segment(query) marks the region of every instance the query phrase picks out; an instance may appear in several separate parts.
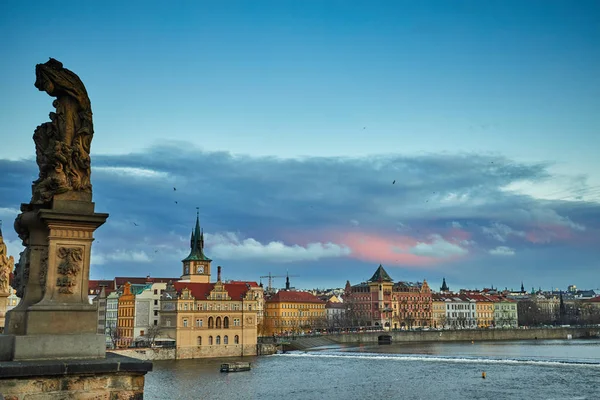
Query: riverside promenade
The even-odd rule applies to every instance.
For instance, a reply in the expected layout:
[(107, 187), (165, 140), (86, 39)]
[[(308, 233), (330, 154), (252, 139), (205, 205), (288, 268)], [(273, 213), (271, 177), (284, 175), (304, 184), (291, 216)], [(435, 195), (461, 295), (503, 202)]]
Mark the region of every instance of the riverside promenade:
[[(337, 333), (333, 334), (285, 337), (277, 338), (278, 342), (284, 343), (285, 349), (305, 350), (311, 348), (336, 344), (378, 343), (382, 337), (389, 336), (392, 343), (433, 342), (478, 341), (523, 340), (544, 340), (596, 338), (600, 336), (600, 326), (594, 327), (577, 327), (498, 329), (447, 330), (411, 331), (390, 331)], [(272, 342), (273, 338), (262, 338), (261, 343)]]

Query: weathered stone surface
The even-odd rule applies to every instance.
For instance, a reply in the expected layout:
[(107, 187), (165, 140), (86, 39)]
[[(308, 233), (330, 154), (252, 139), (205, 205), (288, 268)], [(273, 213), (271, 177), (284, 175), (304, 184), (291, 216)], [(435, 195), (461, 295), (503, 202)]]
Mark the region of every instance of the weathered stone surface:
[(4, 395), (5, 399), (12, 395), (16, 400), (35, 399), (143, 399), (144, 375), (153, 368), (151, 363), (111, 354), (106, 359), (96, 360), (45, 361), (25, 362), (0, 362), (0, 392)]
[(49, 202), (57, 194), (75, 192), (84, 196), (69, 196), (75, 199), (91, 200), (92, 187), (90, 179), (91, 171), (90, 152), (93, 130), (91, 103), (84, 85), (77, 75), (63, 67), (62, 63), (52, 58), (47, 63), (36, 65), (36, 77), (35, 86), (56, 99), (53, 104), (57, 111), (49, 114), (51, 121), (42, 124), (36, 128), (33, 138), (36, 146), (36, 161), (39, 167), (39, 178), (33, 183), (31, 204), (41, 204)]

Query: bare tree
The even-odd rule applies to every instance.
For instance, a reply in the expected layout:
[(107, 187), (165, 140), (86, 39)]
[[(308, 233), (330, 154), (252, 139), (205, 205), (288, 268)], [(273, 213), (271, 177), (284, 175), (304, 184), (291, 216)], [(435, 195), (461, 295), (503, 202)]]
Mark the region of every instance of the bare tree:
[(162, 327), (161, 327), (157, 325), (151, 325), (153, 326), (149, 326), (145, 335), (146, 342), (148, 343), (149, 347), (154, 347), (155, 342), (157, 338), (161, 335), (162, 331)]
[(107, 326), (106, 329), (106, 336), (108, 336), (111, 341), (113, 348), (117, 350), (119, 342), (121, 339), (121, 335), (120, 330), (118, 327), (112, 326)]

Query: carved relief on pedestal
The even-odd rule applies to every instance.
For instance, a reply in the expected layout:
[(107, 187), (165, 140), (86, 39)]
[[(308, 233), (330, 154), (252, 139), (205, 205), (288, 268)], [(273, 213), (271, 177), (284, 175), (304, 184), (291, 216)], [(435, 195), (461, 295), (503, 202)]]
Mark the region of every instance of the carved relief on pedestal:
[(83, 249), (80, 247), (59, 247), (58, 250), (59, 263), (57, 268), (59, 276), (56, 283), (59, 288), (59, 293), (66, 294), (74, 294), (73, 288), (76, 284), (75, 279), (81, 270), (82, 269), (83, 253)]
[(48, 253), (47, 249), (44, 249), (40, 259), (40, 263), (39, 280), (42, 290), (43, 294), (45, 291), (45, 287), (47, 278), (48, 268)]

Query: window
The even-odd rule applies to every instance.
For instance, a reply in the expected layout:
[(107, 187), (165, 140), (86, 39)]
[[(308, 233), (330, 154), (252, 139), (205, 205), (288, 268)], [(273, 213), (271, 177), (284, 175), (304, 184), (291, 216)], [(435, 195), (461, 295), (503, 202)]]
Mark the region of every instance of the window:
[(158, 294), (158, 290), (156, 288), (154, 291), (154, 295), (157, 295)]
[(213, 317), (209, 317), (208, 322), (208, 328), (214, 328), (214, 321)]
[(188, 320), (189, 319), (185, 318), (183, 320), (183, 327), (188, 327)]
[(223, 342), (226, 346), (228, 343), (228, 337), (226, 334), (223, 339)]
[(154, 326), (157, 326), (158, 324), (158, 320), (155, 319), (153, 322)]
[(144, 336), (145, 331), (143, 330), (140, 331), (140, 336)]
[(211, 336), (209, 336), (209, 345), (212, 345), (213, 343), (213, 337)]
[(154, 301), (154, 305), (157, 306), (158, 305), (158, 301), (156, 298)]
[(229, 328), (229, 319), (228, 317), (224, 317), (223, 322), (223, 328), (225, 328), (225, 329)]
[(219, 345), (221, 344), (221, 337), (218, 335), (216, 338), (216, 344)]
[(216, 328), (221, 328), (221, 319), (222, 318), (218, 317), (216, 319)]
[(202, 338), (203, 337), (199, 336), (197, 338), (197, 345), (200, 346), (202, 345)]
[(158, 316), (158, 310), (154, 310), (154, 316)]
[(240, 326), (240, 319), (238, 318), (234, 318), (234, 326)]
[(240, 336), (236, 335), (234, 337), (234, 344), (239, 344), (239, 337)]
[(202, 327), (203, 325), (203, 320), (201, 319), (196, 319), (196, 327)]

